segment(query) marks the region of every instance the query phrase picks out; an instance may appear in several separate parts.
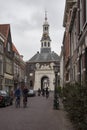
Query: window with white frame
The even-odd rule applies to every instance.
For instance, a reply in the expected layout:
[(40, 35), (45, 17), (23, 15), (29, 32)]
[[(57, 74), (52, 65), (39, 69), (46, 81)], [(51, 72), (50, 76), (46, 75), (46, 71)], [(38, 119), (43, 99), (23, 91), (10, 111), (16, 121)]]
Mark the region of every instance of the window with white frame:
[(14, 74), (19, 74), (19, 67), (15, 62), (14, 65)]
[(12, 61), (10, 59), (6, 58), (6, 72), (12, 74)]
[(11, 46), (9, 42), (8, 43), (8, 52), (12, 51), (11, 50)]

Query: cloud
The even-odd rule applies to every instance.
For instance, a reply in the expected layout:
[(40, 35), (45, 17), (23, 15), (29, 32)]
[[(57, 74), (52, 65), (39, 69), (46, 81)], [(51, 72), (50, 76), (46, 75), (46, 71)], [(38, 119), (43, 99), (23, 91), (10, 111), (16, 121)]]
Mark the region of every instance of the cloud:
[(44, 21), (45, 11), (46, 10), (47, 10), (48, 20), (48, 22), (50, 26), (50, 35), (52, 42), (51, 44), (52, 50), (56, 51), (59, 55), (62, 43), (63, 35), (64, 30), (62, 26), (63, 21), (63, 17), (64, 11), (65, 0), (60, 0), (62, 1), (56, 0), (35, 0), (7, 0), (9, 1), (4, 0), (0, 2), (0, 22), (1, 24), (8, 23), (11, 25), (12, 38), (20, 54), (24, 55), (24, 60), (28, 60), (38, 51), (40, 51), (41, 44), (40, 41), (42, 34), (43, 29), (42, 26)]

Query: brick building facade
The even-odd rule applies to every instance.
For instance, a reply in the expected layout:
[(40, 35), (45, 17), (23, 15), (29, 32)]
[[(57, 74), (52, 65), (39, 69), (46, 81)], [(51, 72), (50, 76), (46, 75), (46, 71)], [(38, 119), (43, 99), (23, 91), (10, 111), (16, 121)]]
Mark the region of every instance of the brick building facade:
[(85, 0), (66, 0), (65, 7), (64, 18), (63, 25), (65, 28), (65, 30), (63, 42), (63, 53), (64, 63), (63, 67), (64, 71), (64, 83), (69, 83), (69, 82), (73, 83), (77, 82), (81, 83), (85, 83), (87, 79), (87, 1)]

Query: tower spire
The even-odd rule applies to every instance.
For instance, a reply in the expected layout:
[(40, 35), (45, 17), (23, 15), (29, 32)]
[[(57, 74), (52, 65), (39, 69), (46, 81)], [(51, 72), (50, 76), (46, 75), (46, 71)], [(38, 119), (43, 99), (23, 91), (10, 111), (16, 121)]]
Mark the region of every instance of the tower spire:
[(47, 11), (45, 9), (45, 21), (43, 25), (43, 32), (41, 40), (41, 53), (46, 52), (51, 52), (51, 47), (50, 46), (51, 40), (49, 34), (49, 25), (47, 19)]
[(45, 21), (47, 21), (47, 11), (45, 9)]

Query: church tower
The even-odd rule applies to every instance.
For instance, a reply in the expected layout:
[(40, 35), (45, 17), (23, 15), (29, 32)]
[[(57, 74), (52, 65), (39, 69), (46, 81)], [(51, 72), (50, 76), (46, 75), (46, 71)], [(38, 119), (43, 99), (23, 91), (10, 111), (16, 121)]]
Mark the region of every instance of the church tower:
[(43, 32), (41, 40), (41, 53), (45, 52), (43, 53), (50, 52), (51, 52), (51, 47), (50, 46), (51, 40), (49, 34), (49, 25), (47, 19), (47, 13), (45, 11), (45, 21), (43, 25)]
[(31, 88), (35, 90), (38, 90), (38, 88), (43, 89), (43, 88), (45, 89), (46, 87), (50, 88), (48, 89), (53, 91), (54, 90), (54, 86), (53, 82), (55, 77), (53, 66), (56, 64), (58, 64), (60, 67), (60, 57), (53, 51), (51, 51), (51, 40), (49, 34), (49, 26), (47, 18), (47, 14), (45, 11), (45, 20), (43, 24), (43, 28), (42, 37), (40, 41), (41, 41), (41, 45), (40, 52), (38, 50), (37, 53), (30, 59), (29, 60), (26, 64), (27, 79), (27, 83), (30, 89)]

